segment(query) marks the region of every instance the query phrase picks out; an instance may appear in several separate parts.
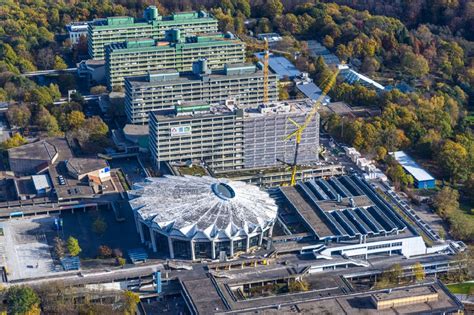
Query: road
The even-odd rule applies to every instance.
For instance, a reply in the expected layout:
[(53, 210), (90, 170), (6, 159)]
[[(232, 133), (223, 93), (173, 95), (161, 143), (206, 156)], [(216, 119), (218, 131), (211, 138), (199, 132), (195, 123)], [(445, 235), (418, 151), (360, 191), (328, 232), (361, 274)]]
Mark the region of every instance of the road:
[[(84, 101), (99, 100), (101, 96), (104, 96), (108, 94), (106, 93), (102, 94), (94, 95), (93, 94), (89, 95), (84, 95), (82, 96), (84, 100)], [(68, 99), (66, 98), (62, 98), (52, 104), (56, 105), (63, 104), (68, 102)]]
[(77, 68), (66, 68), (68, 69), (58, 70), (42, 70), (30, 72), (28, 72), (21, 74), (22, 76), (29, 77), (39, 76), (44, 75), (48, 75), (53, 74), (51, 75), (57, 74), (61, 74), (69, 72), (76, 72), (77, 70)]

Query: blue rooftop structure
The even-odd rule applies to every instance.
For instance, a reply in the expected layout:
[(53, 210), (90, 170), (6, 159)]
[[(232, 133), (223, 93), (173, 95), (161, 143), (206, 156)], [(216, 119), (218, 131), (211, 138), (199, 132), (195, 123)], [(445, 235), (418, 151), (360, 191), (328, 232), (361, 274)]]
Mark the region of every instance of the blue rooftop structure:
[[(269, 58), (269, 66), (273, 72), (274, 72), (278, 75), (280, 80), (286, 77), (290, 79), (294, 79), (296, 77), (301, 75), (301, 73), (286, 57), (276, 56), (271, 54)], [(261, 61), (263, 61), (263, 53), (256, 53), (255, 56)]]
[(61, 263), (65, 271), (78, 270), (80, 269), (80, 261), (79, 257), (75, 256), (71, 256), (73, 257), (65, 257), (61, 259)]
[(435, 178), (433, 177), (420, 166), (409, 156), (405, 152), (401, 151), (398, 151), (390, 153), (395, 159), (403, 168), (407, 173), (413, 176), (415, 183), (415, 187), (421, 189), (426, 189), (435, 188)]
[[(296, 86), (298, 90), (302, 93), (308, 98), (313, 99), (311, 100), (316, 100), (320, 98), (322, 94), (322, 90), (316, 85), (312, 82), (309, 83), (299, 84)], [(326, 95), (322, 101), (322, 105), (327, 105), (330, 101), (330, 97)]]

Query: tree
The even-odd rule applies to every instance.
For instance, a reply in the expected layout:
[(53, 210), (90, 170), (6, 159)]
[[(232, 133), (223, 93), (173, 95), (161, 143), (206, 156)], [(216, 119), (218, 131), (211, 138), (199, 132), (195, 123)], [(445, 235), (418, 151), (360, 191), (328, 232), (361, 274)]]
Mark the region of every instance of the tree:
[(136, 309), (137, 305), (140, 301), (139, 295), (135, 293), (130, 291), (125, 291), (123, 294), (124, 305), (123, 310), (124, 310), (124, 314), (129, 315), (133, 315), (136, 313)]
[(437, 213), (443, 218), (447, 218), (459, 209), (459, 205), (458, 198), (459, 200), (459, 195), (458, 191), (447, 186), (445, 186), (439, 191), (433, 199), (433, 205), (435, 208)]
[(0, 144), (0, 148), (3, 150), (9, 150), (7, 149), (18, 147), (27, 143), (27, 141), (21, 134), (17, 133), (15, 133), (12, 137), (8, 139), (1, 143)]
[(28, 126), (31, 118), (31, 112), (28, 106), (24, 105), (13, 105), (8, 108), (6, 115), (10, 125), (17, 126), (21, 128), (24, 128)]
[(58, 258), (60, 258), (64, 257), (65, 253), (65, 243), (61, 238), (57, 237), (55, 237), (54, 242), (54, 252)]
[(36, 125), (37, 123), (39, 129), (43, 131), (45, 131), (50, 135), (56, 135), (59, 131), (59, 126), (57, 121), (55, 117), (49, 113), (49, 111), (45, 108), (41, 106), (40, 110), (37, 112), (36, 117)]
[(400, 280), (400, 279), (403, 275), (403, 270), (400, 264), (394, 264), (388, 271), (388, 276), (391, 284), (398, 284)]
[(325, 46), (329, 48), (332, 48), (334, 45), (334, 40), (330, 35), (326, 35), (323, 40), (324, 47)]
[(91, 87), (90, 92), (92, 94), (97, 95), (102, 94), (107, 92), (107, 88), (105, 86), (101, 85), (96, 85), (98, 86)]
[(263, 14), (270, 19), (274, 19), (282, 14), (283, 12), (284, 7), (280, 0), (266, 0), (263, 6)]
[(408, 174), (406, 174), (402, 166), (395, 162), (387, 168), (387, 174), (394, 183), (395, 186), (398, 187), (401, 185), (405, 187), (412, 185), (414, 181), (412, 176)]
[(36, 293), (33, 289), (29, 287), (17, 286), (12, 286), (7, 290), (6, 295), (7, 305), (9, 314), (40, 314), (39, 303), (40, 305), (40, 300)]
[(63, 59), (58, 55), (56, 55), (54, 59), (54, 69), (57, 70), (62, 70), (67, 69), (67, 65)]
[(70, 255), (73, 256), (77, 256), (82, 250), (79, 245), (79, 243), (77, 239), (71, 236), (67, 239), (67, 241), (66, 246)]
[(284, 86), (280, 85), (278, 86), (279, 96), (279, 100), (287, 100), (289, 98), (289, 94), (287, 90)]
[(422, 55), (418, 55), (410, 51), (405, 53), (401, 60), (401, 64), (405, 72), (415, 77), (419, 78), (425, 76), (430, 70), (428, 62)]
[(421, 281), (425, 279), (425, 271), (423, 266), (420, 262), (416, 262), (413, 267), (413, 271), (416, 281)]
[(109, 247), (105, 245), (100, 245), (98, 249), (98, 254), (100, 258), (108, 258), (112, 257), (112, 249)]
[(97, 217), (93, 223), (93, 231), (97, 234), (104, 234), (107, 229), (107, 223), (101, 217)]
[(116, 264), (121, 267), (123, 267), (126, 263), (126, 259), (125, 259), (121, 257), (116, 257)]
[(466, 163), (468, 160), (468, 153), (466, 149), (462, 144), (455, 142), (451, 140), (447, 140), (442, 146), (438, 154), (438, 158), (441, 165), (446, 175), (453, 181), (465, 179), (469, 173)]
[(237, 0), (236, 3), (236, 9), (242, 13), (245, 17), (250, 17), (251, 13), (251, 7), (249, 1), (250, 0)]
[(67, 116), (67, 126), (69, 129), (70, 130), (74, 130), (79, 128), (84, 124), (85, 120), (85, 115), (80, 111), (71, 111)]

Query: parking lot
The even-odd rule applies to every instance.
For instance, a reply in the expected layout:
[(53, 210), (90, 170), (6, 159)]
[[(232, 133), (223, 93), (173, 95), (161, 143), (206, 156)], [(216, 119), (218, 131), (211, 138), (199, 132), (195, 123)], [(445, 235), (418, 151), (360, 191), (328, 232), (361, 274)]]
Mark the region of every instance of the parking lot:
[(0, 237), (0, 251), (7, 268), (7, 275), (9, 280), (13, 280), (46, 276), (55, 272), (55, 268), (51, 254), (51, 248), (48, 243), (48, 239), (54, 238), (54, 232), (52, 228), (54, 224), (54, 217), (48, 216), (41, 216), (30, 219), (19, 219), (2, 222), (4, 235)]

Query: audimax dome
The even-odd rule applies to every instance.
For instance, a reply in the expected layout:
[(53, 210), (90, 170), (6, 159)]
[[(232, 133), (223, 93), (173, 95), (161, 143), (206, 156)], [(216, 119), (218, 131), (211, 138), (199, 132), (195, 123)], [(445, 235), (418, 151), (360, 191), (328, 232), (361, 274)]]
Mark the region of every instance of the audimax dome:
[(209, 177), (179, 176), (165, 176), (157, 178), (148, 178), (144, 182), (133, 185), (133, 190), (129, 192), (130, 204), (134, 212), (137, 229), (143, 242), (149, 244), (154, 251), (167, 252), (171, 258), (183, 258), (187, 259), (210, 258), (214, 259), (221, 255), (232, 256), (238, 252), (247, 252), (251, 247), (261, 246), (263, 238), (270, 235), (277, 215), (277, 206), (274, 200), (267, 193), (256, 186), (237, 181)]

